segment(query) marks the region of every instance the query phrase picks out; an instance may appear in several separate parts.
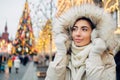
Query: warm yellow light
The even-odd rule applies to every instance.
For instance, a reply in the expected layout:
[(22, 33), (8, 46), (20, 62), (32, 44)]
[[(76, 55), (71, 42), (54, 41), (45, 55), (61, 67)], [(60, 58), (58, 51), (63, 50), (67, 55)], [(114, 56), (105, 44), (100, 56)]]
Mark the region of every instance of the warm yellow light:
[(116, 31), (113, 33), (117, 34), (120, 34), (120, 27), (118, 27)]
[(38, 78), (39, 77), (41, 76), (39, 70), (37, 73)]
[(26, 46), (26, 52), (28, 52), (28, 48)]
[(8, 53), (11, 54), (12, 46), (12, 44), (10, 43), (7, 45)]
[(22, 50), (20, 46), (18, 49), (18, 51), (21, 51)]
[(2, 44), (5, 44), (5, 40), (2, 40)]
[[(115, 12), (113, 11), (118, 10), (118, 0), (115, 0), (115, 3), (108, 8), (107, 8), (110, 4), (112, 1), (113, 0), (108, 0), (105, 5), (104, 7), (106, 11), (111, 12)], [(104, 0), (103, 1), (104, 3)]]

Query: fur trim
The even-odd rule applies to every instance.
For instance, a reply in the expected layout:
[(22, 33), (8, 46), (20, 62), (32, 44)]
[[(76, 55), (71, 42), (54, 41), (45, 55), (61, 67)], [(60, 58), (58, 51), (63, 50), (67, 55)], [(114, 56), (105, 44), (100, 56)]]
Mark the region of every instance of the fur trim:
[[(54, 37), (58, 35), (59, 34), (63, 33), (67, 35), (69, 38), (68, 42), (70, 42), (70, 26), (71, 28), (76, 20), (77, 19), (84, 16), (91, 19), (92, 22), (96, 25), (96, 29), (98, 32), (99, 37), (103, 39), (105, 41), (108, 48), (113, 49), (115, 48), (115, 46), (117, 43), (115, 39), (114, 30), (115, 32), (116, 26), (114, 20), (113, 20), (111, 15), (108, 13), (103, 10), (105, 9), (99, 8), (99, 7), (92, 4), (83, 4), (79, 6), (75, 6), (71, 8), (63, 14), (60, 17), (56, 18), (55, 22), (53, 24), (53, 31)], [(69, 48), (69, 45), (67, 45), (67, 48)]]

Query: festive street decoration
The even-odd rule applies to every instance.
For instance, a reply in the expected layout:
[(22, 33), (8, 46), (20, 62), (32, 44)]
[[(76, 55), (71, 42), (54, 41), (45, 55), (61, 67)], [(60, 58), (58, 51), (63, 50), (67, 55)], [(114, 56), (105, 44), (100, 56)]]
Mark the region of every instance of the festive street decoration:
[(93, 1), (94, 0), (58, 0), (57, 4), (58, 2), (57, 7), (58, 10), (56, 11), (58, 11), (56, 15), (57, 17), (60, 16), (60, 15), (71, 7), (77, 5), (79, 5), (85, 3), (91, 3), (92, 5)]
[(29, 54), (33, 53), (34, 49), (34, 36), (32, 26), (30, 14), (29, 6), (28, 5), (28, 1), (26, 0), (26, 1), (23, 12), (22, 17), (20, 19), (17, 32), (16, 35), (16, 37), (13, 43), (13, 44), (15, 48), (16, 49), (12, 48), (15, 50), (13, 50), (15, 54)]
[(103, 0), (104, 5), (104, 9), (109, 12), (115, 12), (113, 11), (118, 10), (118, 0)]
[[(51, 49), (53, 53), (55, 49), (55, 46), (53, 42), (52, 35), (52, 33), (51, 28), (52, 28), (51, 24), (51, 20), (48, 20), (46, 23), (46, 24), (43, 29), (44, 30), (40, 31), (39, 36), (38, 40), (37, 38), (36, 46), (35, 46), (39, 53), (47, 54), (49, 53), (53, 54), (50, 52)], [(52, 46), (51, 47), (51, 45), (52, 45)]]
[(104, 7), (105, 10), (109, 12), (113, 12), (118, 9), (118, 0), (58, 0), (57, 8), (58, 10), (56, 11), (58, 11), (56, 15), (56, 16), (60, 16), (60, 15), (71, 7), (77, 5), (83, 4), (84, 3), (88, 3), (93, 4), (93, 3), (98, 5), (103, 4), (102, 7)]

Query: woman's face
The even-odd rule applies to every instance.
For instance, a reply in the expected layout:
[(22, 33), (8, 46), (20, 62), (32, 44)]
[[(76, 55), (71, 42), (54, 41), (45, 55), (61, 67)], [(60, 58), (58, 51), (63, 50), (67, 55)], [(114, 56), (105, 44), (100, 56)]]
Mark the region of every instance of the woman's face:
[(92, 30), (90, 25), (89, 22), (88, 22), (85, 20), (79, 20), (79, 22), (78, 20), (72, 28), (72, 38), (76, 46), (84, 46), (90, 43), (91, 39), (91, 34)]

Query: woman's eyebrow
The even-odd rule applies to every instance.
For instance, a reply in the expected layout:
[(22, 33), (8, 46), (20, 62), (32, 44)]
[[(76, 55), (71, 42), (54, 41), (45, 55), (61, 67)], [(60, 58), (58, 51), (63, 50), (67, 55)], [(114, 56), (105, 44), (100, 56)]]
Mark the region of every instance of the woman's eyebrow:
[(87, 26), (83, 26), (80, 28), (89, 28)]
[(75, 27), (79, 27), (77, 26), (72, 26)]

